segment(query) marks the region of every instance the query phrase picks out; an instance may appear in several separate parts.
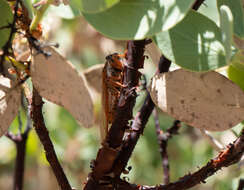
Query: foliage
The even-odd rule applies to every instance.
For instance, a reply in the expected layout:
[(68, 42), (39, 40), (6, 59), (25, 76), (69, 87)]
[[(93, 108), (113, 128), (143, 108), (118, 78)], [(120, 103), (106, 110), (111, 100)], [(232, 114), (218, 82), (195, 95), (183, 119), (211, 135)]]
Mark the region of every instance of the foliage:
[[(0, 2), (1, 11), (0, 16), (0, 28), (6, 26), (12, 22), (13, 16), (13, 15), (9, 6), (7, 2), (2, 0)], [(0, 48), (2, 48), (5, 44), (7, 41), (10, 34), (10, 30), (9, 28), (5, 28), (0, 30), (0, 37), (1, 35), (0, 42)]]
[[(31, 0), (23, 0), (24, 6), (28, 9), (29, 16), (35, 23), (31, 25), (33, 30), (38, 29), (39, 21), (43, 18), (42, 22), (44, 42), (53, 41), (59, 43), (60, 48), (52, 53), (58, 56), (61, 61), (53, 61), (57, 67), (63, 64), (68, 65), (64, 57), (72, 62), (72, 69), (76, 68), (80, 72), (62, 77), (67, 73), (67, 69), (57, 74), (58, 69), (44, 69), (42, 76), (40, 70), (32, 71), (30, 75), (33, 79), (33, 83), (44, 84), (43, 81), (53, 81), (50, 92), (45, 96), (44, 117), (59, 160), (63, 163), (65, 171), (72, 185), (80, 189), (85, 181), (90, 170), (90, 161), (95, 158), (100, 144), (99, 127), (101, 126), (102, 114), (99, 90), (90, 84), (84, 73), (86, 68), (103, 63), (105, 58), (109, 53), (122, 52), (125, 46), (125, 40), (137, 40), (151, 37), (161, 53), (178, 66), (187, 70), (200, 72), (224, 70), (230, 79), (244, 89), (243, 73), (244, 20), (243, 5), (241, 0), (216, 0), (217, 6), (212, 6), (214, 1), (206, 1), (207, 7), (203, 6), (199, 12), (191, 10), (194, 0), (83, 0), (70, 0), (69, 5), (47, 6), (47, 10), (33, 9)], [(195, 171), (213, 157), (216, 153), (199, 131), (184, 124), (177, 135), (170, 141), (168, 146), (170, 166), (170, 180), (175, 181), (189, 172)], [(130, 182), (141, 184), (153, 185), (161, 183), (163, 174), (160, 155), (158, 151), (157, 138), (154, 127), (154, 121), (151, 116), (149, 122), (128, 164), (133, 167), (128, 176)], [(49, 173), (49, 165), (45, 158), (43, 150), (36, 134), (33, 130), (29, 135), (27, 145), (25, 189), (32, 189), (44, 179), (46, 183), (41, 184), (39, 189), (58, 189), (53, 175)], [(14, 145), (10, 140), (3, 136), (0, 139), (0, 189), (10, 189), (12, 182), (7, 180), (14, 172), (13, 164), (16, 152)], [(234, 165), (218, 173), (204, 184), (192, 189), (230, 189), (237, 186), (238, 180), (243, 174), (243, 168)], [(0, 0), (0, 50), (2, 50), (8, 39), (10, 32), (9, 27), (13, 20), (13, 11), (14, 3), (8, 3), (4, 0)], [(229, 129), (228, 131), (211, 133), (214, 137), (224, 144), (232, 142), (235, 137)], [(159, 120), (162, 130), (169, 128), (175, 119), (159, 110)], [(152, 59), (147, 59), (142, 73), (146, 75), (149, 82), (155, 70)], [(77, 122), (77, 117), (82, 126), (86, 125), (85, 114), (93, 114), (94, 118), (93, 129), (81, 128)], [(26, 50), (26, 41), (16, 40), (13, 49), (21, 49), (16, 55), (23, 53), (22, 48)], [(64, 102), (61, 97), (62, 92), (73, 95), (72, 101), (82, 99), (79, 103), (73, 102)], [(143, 90), (137, 99), (135, 113), (142, 104), (145, 97)], [(17, 134), (19, 124), (16, 117), (9, 130)], [(39, 89), (41, 95), (46, 93), (50, 83), (46, 84)], [(80, 92), (88, 91), (86, 96), (79, 96), (74, 93), (74, 89)], [(232, 129), (238, 134), (243, 125), (239, 124)], [(25, 111), (21, 109), (21, 117), (25, 125), (26, 117)], [(51, 64), (45, 61), (45, 56), (38, 54), (44, 58), (37, 64)], [(64, 89), (58, 86), (63, 82), (67, 84)], [(68, 81), (73, 84), (78, 81), (83, 84), (72, 86)], [(210, 14), (217, 14), (215, 19), (209, 18)], [(95, 83), (100, 84), (102, 80), (97, 77)], [(93, 103), (93, 111), (86, 111), (91, 107)], [(53, 105), (49, 100), (61, 106)], [(35, 54), (34, 60), (39, 57)], [(152, 56), (148, 50), (147, 55)], [(66, 106), (72, 105), (72, 109)], [(82, 108), (82, 112), (76, 111)], [(230, 91), (231, 94), (237, 91)], [(88, 122), (93, 122), (91, 118)], [(67, 112), (63, 107), (67, 108)]]

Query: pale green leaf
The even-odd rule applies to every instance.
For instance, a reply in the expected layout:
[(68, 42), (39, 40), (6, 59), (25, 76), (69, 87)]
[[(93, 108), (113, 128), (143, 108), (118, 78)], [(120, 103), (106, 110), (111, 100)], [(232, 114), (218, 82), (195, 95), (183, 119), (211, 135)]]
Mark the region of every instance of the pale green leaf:
[(157, 34), (155, 39), (158, 46), (166, 57), (180, 66), (187, 69), (195, 71), (204, 71), (213, 70), (226, 65), (225, 54), (225, 50), (222, 41), (221, 32), (215, 23), (203, 15), (192, 10), (183, 20), (173, 28), (171, 30)]
[(81, 0), (81, 10), (82, 12), (91, 13), (95, 13), (99, 12), (104, 11), (109, 8), (110, 8), (116, 4), (119, 3), (120, 0)]
[(69, 4), (70, 8), (71, 6), (72, 11), (75, 16), (81, 16), (81, 8), (80, 8), (82, 5), (81, 0), (71, 0)]
[(111, 8), (106, 11), (100, 13), (94, 14), (88, 14), (84, 13), (83, 15), (88, 22), (97, 30), (106, 36), (115, 39), (141, 39), (152, 36), (156, 33), (167, 30), (175, 25), (182, 20), (189, 10), (193, 4), (194, 0), (134, 0), (123, 0)]
[(77, 16), (81, 16), (82, 12), (87, 13), (98, 13), (106, 10), (110, 8), (116, 4), (119, 3), (120, 0), (71, 0), (69, 4), (72, 10), (74, 15)]

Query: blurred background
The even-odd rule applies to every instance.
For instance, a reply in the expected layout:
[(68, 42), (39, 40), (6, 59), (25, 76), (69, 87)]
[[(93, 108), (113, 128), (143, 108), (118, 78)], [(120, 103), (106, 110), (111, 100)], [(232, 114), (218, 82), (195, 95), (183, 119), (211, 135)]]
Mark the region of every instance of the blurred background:
[[(101, 117), (101, 102), (99, 94), (94, 94), (95, 108), (95, 116), (96, 123), (93, 128), (86, 129), (78, 125), (69, 113), (64, 109), (45, 100), (44, 108), (43, 112), (48, 130), (59, 159), (72, 186), (78, 189), (82, 189), (83, 185), (90, 170), (90, 160), (95, 159), (100, 143), (100, 138), (99, 129)], [(44, 35), (49, 42), (57, 42), (60, 46), (57, 50), (72, 63), (81, 72), (96, 64), (103, 64), (106, 55), (116, 52), (122, 53), (126, 46), (126, 41), (114, 41), (103, 36), (97, 32), (81, 17), (77, 16), (79, 13), (63, 5), (59, 7), (51, 7), (48, 11), (44, 19), (43, 24)], [(168, 152), (170, 164), (170, 177), (171, 181), (175, 181), (180, 177), (195, 171), (200, 167), (204, 165), (212, 158), (217, 155), (217, 153), (199, 130), (186, 126), (183, 124), (179, 131), (179, 135), (174, 136), (169, 142), (168, 147)], [(134, 183), (152, 185), (162, 183), (163, 173), (155, 129), (155, 124), (152, 116), (151, 117), (142, 136), (139, 141), (129, 163), (132, 169), (128, 175), (126, 175), (128, 181)], [(24, 187), (25, 190), (49, 190), (58, 189), (58, 185), (46, 159), (42, 146), (34, 130), (31, 130), (27, 143), (27, 148)], [(222, 190), (237, 189), (240, 176), (244, 177), (243, 164), (237, 164), (222, 170), (206, 180), (207, 184), (201, 184), (191, 189), (198, 190)], [(5, 136), (0, 138), (0, 190), (7, 190), (12, 189), (16, 153), (15, 144)], [(145, 67), (141, 72), (146, 75), (148, 83), (156, 68), (155, 64), (159, 59), (158, 54), (154, 48), (148, 47), (146, 53), (149, 57), (145, 62)], [(241, 123), (230, 131), (210, 133), (224, 145), (234, 141), (242, 128)], [(201, 12), (212, 19), (213, 21), (218, 22), (215, 1), (207, 0), (205, 4), (201, 8)], [(161, 129), (165, 130), (171, 126), (174, 119), (158, 110)], [(139, 91), (139, 95), (134, 112), (135, 114), (142, 104), (145, 97), (145, 91)], [(16, 117), (9, 130), (16, 134), (18, 130), (18, 122)], [(26, 122), (26, 115), (24, 111), (20, 110), (21, 119), (25, 125)], [(177, 66), (173, 65), (173, 69)]]

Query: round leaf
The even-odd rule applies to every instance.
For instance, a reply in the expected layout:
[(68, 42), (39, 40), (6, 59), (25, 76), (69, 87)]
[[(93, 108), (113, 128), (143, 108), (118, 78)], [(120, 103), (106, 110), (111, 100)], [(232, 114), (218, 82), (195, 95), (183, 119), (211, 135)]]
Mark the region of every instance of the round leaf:
[(1, 75), (0, 78), (0, 123), (0, 137), (5, 134), (8, 128), (16, 116), (18, 112), (19, 107), (21, 102), (21, 95), (20, 88), (18, 87), (12, 87), (14, 86), (11, 80)]
[(206, 130), (215, 131), (222, 131), (233, 127), (244, 119), (244, 92), (235, 84), (222, 75), (214, 71), (203, 73), (192, 72), (181, 69), (163, 74), (158, 74), (153, 77), (149, 90), (153, 101), (158, 107), (176, 119), (182, 121), (191, 126)]
[(41, 96), (52, 102), (53, 102), (67, 109), (79, 123), (86, 127), (90, 127), (93, 123), (93, 105), (91, 97), (87, 87), (86, 82), (83, 75), (78, 73), (75, 69), (73, 65), (70, 63), (51, 47), (45, 49), (45, 51), (50, 52), (51, 56), (47, 58), (40, 54), (34, 55), (33, 60), (31, 67), (31, 75), (34, 86), (37, 89)]
[[(13, 15), (11, 10), (8, 4), (5, 0), (0, 0), (0, 28), (3, 27), (7, 26), (11, 24), (13, 19)], [(0, 49), (3, 48), (3, 47), (7, 41), (10, 35), (10, 29), (8, 28), (4, 28), (6, 29), (0, 29)]]
[(104, 11), (109, 8), (113, 6), (119, 2), (121, 0), (81, 0), (81, 10), (82, 12), (91, 13), (95, 13), (99, 12)]
[(106, 11), (100, 13), (94, 14), (88, 14), (84, 13), (83, 15), (88, 22), (97, 30), (106, 36), (116, 39), (142, 39), (146, 37), (151, 36), (163, 30), (167, 30), (172, 27), (176, 24), (181, 21), (193, 4), (194, 0), (134, 0), (121, 0), (120, 2)]
[(81, 16), (81, 6), (82, 8), (81, 0), (73, 0), (69, 2), (69, 5), (72, 10), (73, 14), (76, 16)]
[(184, 19), (178, 24), (173, 28), (168, 31), (157, 34), (155, 39), (158, 46), (166, 57), (180, 66), (187, 69), (195, 71), (204, 71), (213, 70), (226, 65), (225, 54), (225, 50), (222, 41), (221, 30), (217, 27), (215, 23), (203, 15), (194, 11), (190, 11)]
[(81, 12), (90, 13), (96, 13), (104, 11), (118, 3), (121, 0), (73, 0), (69, 2), (69, 4), (72, 10), (74, 15), (76, 16), (80, 16), (81, 14)]

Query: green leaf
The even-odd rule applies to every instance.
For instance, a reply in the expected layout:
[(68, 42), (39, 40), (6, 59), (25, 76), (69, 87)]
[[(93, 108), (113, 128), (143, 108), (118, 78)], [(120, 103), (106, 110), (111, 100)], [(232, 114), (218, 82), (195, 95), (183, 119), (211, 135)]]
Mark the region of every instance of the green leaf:
[(82, 7), (81, 0), (71, 0), (69, 3), (69, 5), (75, 17), (76, 16), (81, 16), (81, 7), (80, 9), (81, 5)]
[(224, 5), (223, 4), (220, 8), (220, 28), (222, 32), (222, 38), (226, 53), (226, 61), (229, 62), (232, 53), (231, 49), (233, 33), (233, 17), (231, 11), (228, 6)]
[(233, 15), (234, 21), (234, 34), (240, 37), (244, 38), (244, 19), (243, 6), (241, 0), (217, 0), (217, 5), (219, 10), (221, 6), (221, 5), (225, 5), (229, 7)]
[(80, 16), (83, 14), (80, 12), (89, 13), (96, 13), (104, 11), (110, 8), (116, 4), (119, 3), (120, 0), (71, 0), (69, 4), (72, 10), (74, 15), (76, 16)]
[(28, 14), (29, 18), (31, 18), (32, 20), (33, 16), (33, 10), (32, 1), (30, 0), (25, 0), (21, 1), (23, 2), (25, 7), (27, 8), (28, 12), (29, 16)]
[(239, 50), (239, 52), (238, 50), (232, 58), (231, 63), (231, 64), (237, 68), (238, 69), (242, 71), (243, 73), (244, 71), (244, 50)]
[(228, 78), (238, 85), (243, 91), (244, 89), (244, 70), (239, 69), (233, 65), (231, 64), (228, 68), (227, 72), (228, 76)]
[(204, 71), (213, 70), (226, 65), (225, 54), (225, 50), (222, 41), (221, 32), (215, 23), (203, 15), (192, 10), (191, 10), (187, 16), (182, 21), (169, 31), (163, 32), (156, 35), (156, 42), (158, 46), (166, 57), (180, 66), (187, 69), (194, 71)]
[(244, 50), (240, 50), (235, 53), (231, 60), (231, 64), (228, 68), (227, 72), (228, 76), (228, 78), (238, 85), (244, 90)]
[[(0, 0), (0, 28), (6, 26), (7, 26), (12, 23), (13, 17), (12, 11), (11, 10), (8, 4), (5, 0)], [(8, 28), (4, 29), (0, 29), (0, 50), (3, 47), (8, 40), (10, 33), (10, 29)]]
[(167, 30), (182, 20), (187, 13), (194, 1), (195, 0), (130, 0), (123, 0), (111, 8), (106, 11), (100, 13), (94, 14), (88, 14), (84, 13), (83, 15), (88, 22), (97, 30), (106, 36), (115, 39), (125, 39), (123, 40), (132, 39), (137, 40), (152, 36), (156, 33)]
[(96, 13), (104, 11), (109, 8), (110, 8), (116, 4), (119, 3), (120, 0), (81, 0), (81, 10), (82, 12), (91, 13)]

